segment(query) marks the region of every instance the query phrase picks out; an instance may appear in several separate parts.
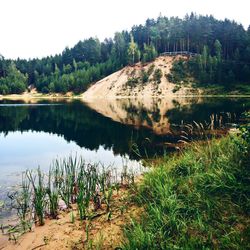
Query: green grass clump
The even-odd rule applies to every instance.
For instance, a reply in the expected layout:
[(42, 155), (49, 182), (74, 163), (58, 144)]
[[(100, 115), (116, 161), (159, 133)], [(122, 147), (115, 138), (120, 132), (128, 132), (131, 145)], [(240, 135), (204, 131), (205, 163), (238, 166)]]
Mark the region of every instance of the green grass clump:
[[(37, 170), (37, 173), (33, 173), (32, 171), (27, 171), (27, 177), (32, 185), (34, 194), (33, 205), (35, 210), (35, 214), (37, 218), (40, 225), (44, 225), (46, 201), (45, 197), (46, 195), (46, 189), (44, 185), (44, 175), (41, 171), (39, 167)], [(38, 176), (38, 180), (36, 179)]]
[(55, 184), (55, 177), (53, 174), (53, 173), (52, 169), (50, 169), (48, 177), (48, 183), (46, 192), (48, 196), (49, 200), (49, 209), (50, 215), (53, 219), (57, 219), (58, 214), (58, 210), (59, 192), (57, 187)]
[(131, 224), (125, 229), (126, 240), (124, 244), (124, 249), (245, 249), (249, 249), (250, 235), (249, 217), (250, 205), (250, 195), (249, 168), (250, 158), (249, 145), (239, 136), (234, 135), (223, 138), (219, 140), (214, 139), (202, 145), (195, 143), (188, 149), (170, 159), (164, 160), (154, 169), (145, 175), (144, 179), (138, 188), (138, 203), (145, 208), (145, 212), (139, 221), (133, 220)]

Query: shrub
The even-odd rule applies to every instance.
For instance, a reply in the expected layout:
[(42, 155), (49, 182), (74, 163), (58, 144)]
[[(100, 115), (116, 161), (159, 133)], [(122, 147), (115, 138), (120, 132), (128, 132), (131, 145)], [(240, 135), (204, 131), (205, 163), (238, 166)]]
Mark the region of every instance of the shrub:
[(153, 72), (155, 67), (155, 65), (154, 64), (151, 64), (150, 67), (149, 66), (147, 73), (149, 77)]
[(5, 95), (9, 93), (9, 89), (7, 85), (3, 84), (0, 83), (0, 94)]
[(127, 85), (133, 87), (137, 84), (139, 83), (139, 77), (132, 77), (128, 78), (128, 79), (126, 83)]
[(141, 79), (142, 83), (144, 83), (148, 82), (149, 78), (149, 74), (144, 70), (142, 70), (141, 73)]
[(176, 85), (172, 91), (174, 93), (175, 93), (181, 89), (181, 86), (180, 85)]
[(161, 79), (163, 74), (162, 75), (162, 70), (160, 69), (156, 69), (154, 72), (153, 76), (153, 80), (157, 83), (161, 83)]

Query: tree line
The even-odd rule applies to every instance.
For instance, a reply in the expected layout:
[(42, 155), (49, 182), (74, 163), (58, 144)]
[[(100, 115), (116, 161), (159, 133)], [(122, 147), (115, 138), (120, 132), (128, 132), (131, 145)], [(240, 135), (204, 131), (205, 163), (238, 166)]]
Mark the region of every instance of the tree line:
[(80, 41), (72, 48), (66, 48), (61, 54), (45, 57), (41, 59), (25, 59), (9, 60), (0, 55), (0, 94), (19, 93), (23, 92), (30, 85), (36, 87), (38, 91), (45, 93), (54, 92), (59, 92), (64, 93), (68, 91), (79, 93), (85, 90), (91, 84), (125, 66), (129, 64), (133, 64), (139, 61), (147, 62), (152, 60), (161, 53), (171, 51), (182, 51), (184, 50), (201, 54), (185, 64), (175, 65), (182, 75), (188, 72), (200, 83), (208, 82), (221, 84), (230, 83), (247, 82), (250, 77), (250, 26), (246, 31), (242, 25), (228, 19), (222, 20), (218, 20), (211, 16), (203, 16), (192, 13), (183, 18), (173, 17), (166, 17), (160, 16), (156, 19), (147, 19), (144, 25), (136, 25), (129, 31), (116, 32), (113, 38), (108, 38), (101, 42), (98, 38), (91, 38)]

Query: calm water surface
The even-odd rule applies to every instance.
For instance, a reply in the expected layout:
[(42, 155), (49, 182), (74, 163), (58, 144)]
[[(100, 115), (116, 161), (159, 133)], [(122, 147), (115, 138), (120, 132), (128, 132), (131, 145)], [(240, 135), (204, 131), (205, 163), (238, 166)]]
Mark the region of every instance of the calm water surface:
[(118, 168), (125, 164), (137, 169), (139, 168), (138, 155), (151, 157), (156, 154), (160, 155), (170, 149), (166, 146), (166, 142), (175, 143), (180, 139), (180, 130), (187, 124), (192, 124), (193, 120), (219, 130), (235, 126), (240, 122), (242, 112), (250, 109), (250, 99), (246, 98), (233, 99), (227, 98), (210, 98), (208, 99), (149, 100), (145, 101), (137, 100), (101, 100), (86, 104), (80, 101), (60, 102), (40, 101), (32, 104), (15, 101), (0, 101), (0, 200), (4, 200), (7, 194), (20, 180), (20, 175), (22, 171), (39, 167), (47, 171), (53, 160), (77, 154), (83, 156), (87, 162), (102, 162), (107, 166), (111, 164)]

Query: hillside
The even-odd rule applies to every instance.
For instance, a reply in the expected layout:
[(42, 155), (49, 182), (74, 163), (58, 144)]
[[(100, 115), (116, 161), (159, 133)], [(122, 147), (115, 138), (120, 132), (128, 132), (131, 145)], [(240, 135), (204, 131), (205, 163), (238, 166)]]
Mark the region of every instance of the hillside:
[(189, 59), (185, 56), (160, 56), (153, 61), (149, 63), (137, 63), (132, 66), (128, 66), (110, 75), (99, 81), (90, 87), (82, 96), (86, 100), (96, 98), (110, 98), (133, 97), (145, 98), (150, 97), (169, 97), (175, 95), (188, 95), (199, 94), (199, 90), (191, 88), (191, 86), (187, 85), (179, 89), (179, 87), (175, 84), (170, 82), (167, 77), (171, 69), (174, 62), (182, 58), (184, 61)]

